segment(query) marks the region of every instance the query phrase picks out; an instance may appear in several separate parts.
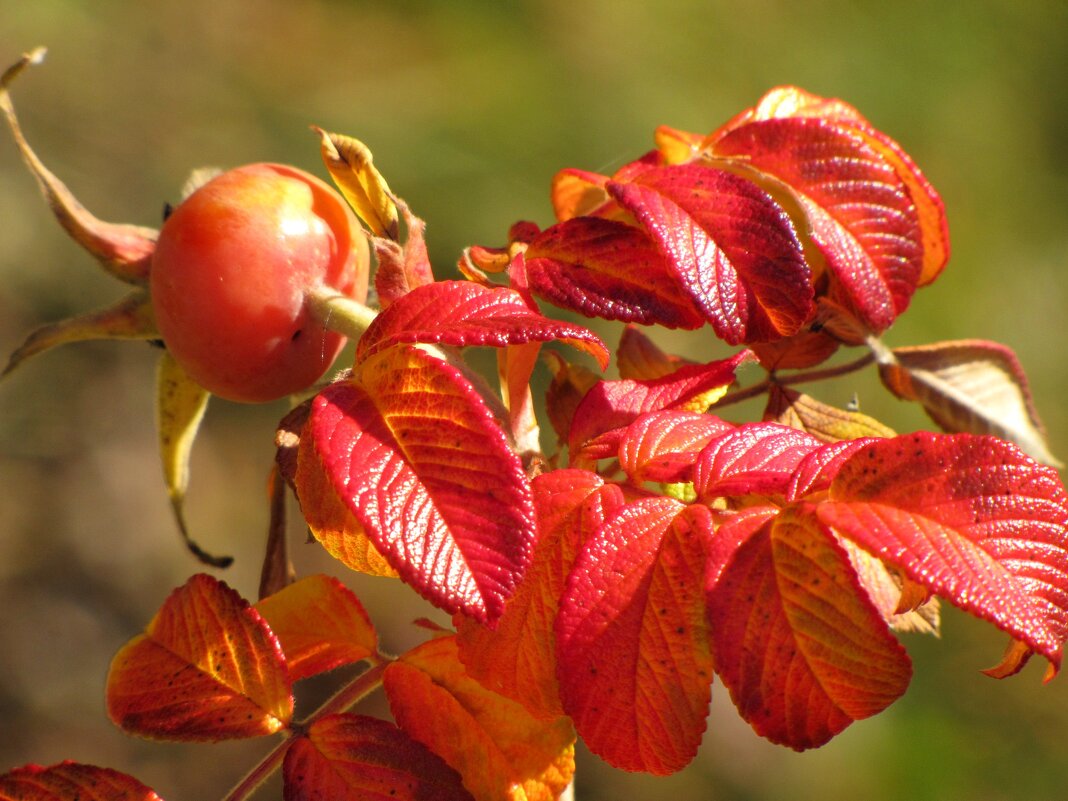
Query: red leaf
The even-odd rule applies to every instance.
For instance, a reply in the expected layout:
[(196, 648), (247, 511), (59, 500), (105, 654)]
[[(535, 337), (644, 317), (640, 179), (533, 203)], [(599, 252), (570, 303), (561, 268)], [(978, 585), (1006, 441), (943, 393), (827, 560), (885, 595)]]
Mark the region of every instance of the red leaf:
[(391, 723), (362, 715), (340, 714), (317, 719), (309, 728), (306, 734), (294, 740), (287, 750), (283, 764), (284, 801), (381, 801), (386, 798), (401, 801), (421, 801), (428, 799), (447, 801), (471, 801), (471, 795), (463, 788), (459, 775), (435, 754)]
[[(461, 611), (485, 622), (498, 618), (529, 560), (535, 538), (535, 524), (529, 484), (518, 456), (512, 451), (491, 410), (459, 370), (416, 347), (403, 346), (367, 358), (357, 366), (352, 379), (329, 386), (316, 396), (305, 432), (333, 486), (373, 542), (403, 579), (434, 603), (450, 612)], [(399, 308), (414, 291), (390, 307)]]
[(751, 351), (744, 350), (732, 357), (702, 365), (686, 365), (660, 379), (601, 381), (587, 393), (576, 409), (569, 432), (569, 451), (573, 464), (615, 456), (624, 428), (644, 413), (669, 409), (703, 412), (722, 395), (734, 380), (734, 373), (738, 366), (752, 359)]
[(574, 719), (577, 730), (591, 750), (616, 767), (664, 775), (680, 770), (694, 758), (705, 727), (712, 676), (702, 579), (712, 524), (704, 507), (686, 507), (671, 499), (659, 497), (640, 500), (621, 509), (587, 542), (572, 568), (556, 625), (558, 670), (564, 709)]
[(20, 767), (0, 776), (0, 801), (162, 801), (156, 793), (129, 775), (105, 768), (66, 761), (49, 767), (30, 765)]
[(649, 481), (672, 483), (692, 481), (692, 469), (698, 455), (710, 441), (734, 429), (733, 425), (711, 415), (684, 411), (663, 411), (642, 415), (627, 427), (622, 436), (619, 448), (620, 467), (634, 483)]
[(713, 146), (714, 156), (744, 159), (745, 165), (782, 181), (796, 192), (806, 217), (811, 237), (821, 251), (836, 285), (830, 296), (850, 306), (873, 331), (884, 331), (907, 306), (918, 283), (923, 265), (922, 235), (911, 195), (892, 165), (859, 133), (844, 125), (820, 118), (787, 118), (751, 122), (718, 139)]
[(377, 653), (377, 636), (369, 617), (356, 596), (335, 578), (323, 575), (312, 575), (290, 585), (257, 603), (256, 607), (278, 639), (285, 655), (290, 678), (294, 681), (367, 659)]
[(173, 592), (143, 633), (124, 646), (113, 659), (107, 682), (108, 715), (124, 731), (150, 738), (184, 741), (214, 741), (271, 734), (287, 726), (293, 714), (293, 699), (285, 662), (278, 641), (258, 612), (227, 585), (201, 573)]
[(478, 801), (555, 801), (571, 781), (574, 770), (574, 730), (566, 716), (549, 721), (535, 719), (518, 703), (489, 690), (467, 675), (459, 661), (454, 637), (439, 637), (409, 651), (385, 670), (384, 686), (395, 720), (404, 731), (433, 750), (461, 774), (465, 786)]
[(716, 669), (742, 715), (761, 736), (799, 750), (822, 745), (854, 721), (880, 712), (903, 693), (912, 674), (908, 657), (860, 586), (845, 551), (805, 515), (795, 510), (780, 513), (776, 507), (754, 507), (740, 513), (718, 528), (709, 565), (708, 611)]
[(712, 440), (699, 454), (693, 468), (694, 489), (700, 499), (751, 494), (785, 494), (792, 475), (804, 457), (822, 445), (815, 437), (796, 429), (772, 423), (753, 423), (739, 426)]
[(1059, 666), (1068, 625), (1068, 497), (1055, 471), (1030, 459), (1012, 445), (990, 436), (916, 434), (872, 442), (857, 451), (838, 471), (829, 489), (829, 501), (815, 507), (820, 521), (902, 571), (910, 579), (978, 617), (990, 621), (1049, 660), (1054, 671)]
[(441, 281), (417, 287), (400, 297), (377, 317), (357, 345), (357, 363), (394, 345), (417, 343), (456, 346), (487, 346), (500, 347), (531, 342), (562, 341), (592, 355), (603, 369), (607, 364), (608, 352), (601, 340), (585, 327), (549, 319), (529, 307), (518, 292), (504, 287), (488, 287), (464, 281)]
[(725, 171), (695, 163), (648, 169), (627, 183), (615, 181), (607, 183), (608, 192), (639, 221), (661, 251), (671, 270), (720, 338), (733, 345), (772, 340), (796, 333), (814, 310), (810, 272), (789, 216), (769, 195), (753, 183)]
[(828, 444), (811, 452), (800, 461), (791, 478), (786, 494), (786, 500), (793, 501), (820, 492), (826, 491), (840, 468), (854, 453), (866, 445), (874, 441), (874, 438), (860, 438)]
[(377, 261), (374, 282), (381, 307), (384, 309), (416, 287), (432, 283), (434, 279), (425, 243), (425, 222), (412, 213), (406, 204), (390, 199), (389, 204), (397, 206), (404, 217), (407, 228), (407, 239), (403, 245), (382, 236), (375, 236), (371, 238)]
[(577, 217), (546, 229), (531, 243), (524, 256), (531, 289), (541, 297), (558, 306), (576, 311), (587, 316), (644, 324), (658, 324), (671, 328), (695, 329), (704, 324), (704, 319), (674, 275), (653, 241), (642, 231), (624, 222), (593, 217)]
[(564, 714), (559, 698), (553, 628), (566, 578), (583, 543), (624, 500), (619, 486), (607, 484), (596, 474), (584, 470), (562, 469), (541, 474), (532, 483), (539, 524), (539, 540), (531, 565), (517, 591), (509, 601), (495, 631), (466, 618), (457, 620), (457, 640), (460, 658), (469, 674), (489, 689), (520, 702), (535, 716), (544, 720)]

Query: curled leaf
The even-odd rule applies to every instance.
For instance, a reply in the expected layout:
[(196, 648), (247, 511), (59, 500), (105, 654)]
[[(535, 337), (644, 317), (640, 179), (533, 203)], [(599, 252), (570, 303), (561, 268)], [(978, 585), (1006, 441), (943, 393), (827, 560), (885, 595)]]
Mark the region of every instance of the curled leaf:
[(395, 240), (398, 236), (398, 213), (384, 178), (374, 166), (371, 152), (364, 143), (354, 138), (326, 131), (316, 126), (311, 127), (320, 137), (322, 159), (333, 179), (356, 213), (375, 235)]
[(92, 255), (109, 274), (129, 284), (142, 285), (147, 283), (149, 266), (157, 234), (155, 230), (138, 226), (103, 222), (86, 210), (65, 185), (46, 167), (30, 146), (20, 127), (9, 92), (10, 83), (28, 67), (44, 60), (45, 48), (38, 48), (5, 70), (0, 80), (0, 110), (4, 115), (23, 159), (35, 178), (56, 219), (72, 239)]
[(136, 288), (117, 302), (103, 308), (46, 325), (34, 331), (12, 354), (0, 377), (5, 376), (28, 359), (56, 346), (75, 342), (108, 339), (151, 339), (160, 337), (155, 323), (150, 300), (146, 291)]
[(978, 434), (991, 434), (1013, 442), (1036, 460), (1055, 467), (1063, 466), (1049, 450), (1043, 425), (1034, 406), (1026, 374), (1012, 350), (998, 343), (975, 340), (945, 342), (924, 346), (889, 350), (874, 338), (869, 344), (875, 354), (883, 384), (899, 398), (920, 402), (931, 418), (945, 431)]

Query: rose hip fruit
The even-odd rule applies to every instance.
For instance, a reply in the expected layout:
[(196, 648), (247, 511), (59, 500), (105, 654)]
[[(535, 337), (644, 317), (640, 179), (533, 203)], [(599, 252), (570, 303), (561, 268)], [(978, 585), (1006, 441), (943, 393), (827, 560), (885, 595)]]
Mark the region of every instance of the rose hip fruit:
[(240, 402), (266, 402), (306, 389), (323, 376), (345, 343), (344, 336), (329, 330), (312, 314), (309, 294), (334, 291), (362, 303), (366, 299), (369, 265), (368, 239), (344, 199), (328, 185), (309, 173), (284, 165), (260, 163), (232, 169), (210, 180), (176, 207), (162, 226), (150, 268), (150, 291), (157, 324), (166, 346), (192, 379), (217, 396)]

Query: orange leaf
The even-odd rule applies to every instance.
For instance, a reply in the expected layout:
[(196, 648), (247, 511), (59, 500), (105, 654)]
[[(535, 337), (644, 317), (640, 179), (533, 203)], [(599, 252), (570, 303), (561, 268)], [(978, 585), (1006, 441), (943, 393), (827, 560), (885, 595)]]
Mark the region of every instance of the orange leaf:
[(768, 404), (764, 413), (764, 420), (777, 422), (806, 432), (826, 443), (863, 437), (891, 437), (895, 435), (894, 431), (872, 418), (855, 411), (848, 411), (825, 404), (807, 395), (779, 385), (773, 385), (769, 392)]
[(459, 775), (435, 754), (389, 722), (361, 715), (342, 714), (328, 716), (315, 721), (304, 735), (294, 741), (286, 752), (283, 769), (284, 801), (381, 801), (386, 798), (401, 801), (471, 801), (471, 796), (462, 786)]
[(630, 324), (624, 328), (615, 356), (620, 379), (652, 380), (664, 377), (690, 362), (674, 355), (667, 354), (661, 349), (636, 325)]
[(324, 575), (311, 575), (256, 603), (256, 607), (277, 637), (285, 655), (290, 677), (293, 681), (367, 659), (377, 653), (377, 635), (368, 615), (355, 595), (335, 578)]
[(584, 546), (571, 571), (556, 626), (559, 681), (564, 707), (590, 750), (618, 768), (664, 775), (680, 770), (694, 758), (706, 724), (713, 671), (703, 591), (703, 573), (712, 525), (706, 507), (686, 507), (670, 498), (658, 497), (640, 500), (617, 510)]
[(754, 507), (719, 528), (715, 537), (708, 581), (708, 607), (717, 672), (728, 687), (741, 715), (764, 737), (799, 750), (822, 745), (855, 720), (876, 714), (902, 695), (912, 674), (909, 659), (861, 588), (846, 553), (809, 516), (794, 509), (777, 514), (776, 507)]
[(36, 765), (26, 765), (0, 776), (0, 801), (160, 801), (160, 797), (150, 789), (129, 775), (105, 768), (66, 761), (46, 768)]
[(259, 613), (233, 590), (210, 576), (198, 574), (172, 593), (142, 635), (137, 636), (119, 651), (112, 662), (107, 683), (108, 716), (124, 731), (154, 739), (186, 741), (214, 741), (272, 734), (288, 725), (293, 713), (293, 698), (280, 644)]
[(468, 676), (459, 660), (454, 637), (439, 637), (408, 652), (385, 670), (384, 685), (395, 720), (402, 729), (437, 753), (463, 776), (464, 785), (478, 801), (555, 801), (570, 782), (574, 769), (574, 733), (570, 721), (564, 717), (542, 722), (528, 713), (521, 704), (494, 693)]
[(399, 575), (368, 536), (359, 521), (334, 489), (316, 453), (310, 436), (301, 436), (298, 447), (294, 482), (303, 514), (312, 534), (330, 554), (351, 569), (370, 575), (395, 578)]
[(583, 542), (624, 499), (618, 486), (607, 484), (596, 474), (584, 470), (562, 469), (540, 475), (532, 483), (539, 524), (539, 539), (531, 565), (494, 631), (462, 616), (457, 619), (459, 655), (469, 674), (488, 688), (520, 702), (535, 716), (546, 719), (562, 716), (556, 672), (555, 642), (553, 627), (567, 575)]

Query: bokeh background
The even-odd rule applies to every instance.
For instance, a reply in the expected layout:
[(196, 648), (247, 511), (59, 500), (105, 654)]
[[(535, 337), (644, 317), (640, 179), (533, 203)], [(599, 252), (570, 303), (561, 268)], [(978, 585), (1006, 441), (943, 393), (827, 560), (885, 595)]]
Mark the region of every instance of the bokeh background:
[[(887, 335), (892, 346), (977, 336), (1011, 344), (1027, 369), (1056, 453), (1068, 458), (1068, 348), (1068, 174), (1068, 6), (1057, 1), (977, 0), (967, 3), (748, 0), (451, 2), (307, 0), (124, 2), (116, 0), (0, 0), (0, 64), (39, 44), (51, 48), (46, 64), (21, 78), (14, 92), (25, 130), (47, 162), (101, 218), (153, 225), (192, 167), (276, 159), (323, 173), (309, 123), (358, 136), (370, 145), (389, 183), (428, 221), (432, 257), (443, 276), (467, 243), (499, 244), (513, 220), (551, 221), (546, 187), (557, 168), (573, 166), (608, 172), (648, 148), (656, 124), (709, 131), (780, 83), (847, 100), (907, 148), (942, 193), (949, 211), (954, 253), (949, 268)], [(63, 348), (27, 364), (0, 385), (0, 768), (73, 759), (129, 770), (170, 800), (219, 798), (269, 746), (264, 742), (212, 746), (148, 744), (123, 736), (105, 719), (102, 684), (112, 654), (143, 626), (170, 590), (198, 569), (174, 533), (157, 465), (151, 399), (154, 352), (140, 344), (102, 343)], [(978, 673), (998, 660), (1005, 638), (991, 628), (949, 610), (941, 640), (906, 637), (917, 673), (907, 695), (882, 716), (855, 725), (823, 749), (801, 755), (763, 742), (740, 721), (718, 684), (702, 753), (685, 772), (663, 780), (625, 775), (581, 753), (576, 794), (581, 801), (627, 797), (643, 799), (1057, 799), (1068, 784), (1068, 685), (1063, 677), (1043, 687), (1040, 664), (1000, 683)], [(0, 354), (9, 354), (31, 327), (116, 298), (119, 288), (60, 233), (4, 130), (0, 135)], [(214, 401), (197, 446), (188, 512), (194, 532), (208, 549), (239, 556), (224, 579), (254, 597), (266, 518), (264, 494), (273, 427), (285, 406), (245, 407)], [(392, 583), (341, 573), (367, 604), (388, 649), (399, 650), (421, 638), (408, 621), (429, 611)], [(915, 409), (886, 397), (869, 373), (819, 388), (818, 397), (841, 405), (857, 392), (864, 410), (905, 432), (927, 424)], [(290, 532), (299, 571), (336, 570), (294, 521)], [(660, 342), (709, 357), (716, 347), (703, 337)], [(280, 797), (272, 785), (260, 797)]]

